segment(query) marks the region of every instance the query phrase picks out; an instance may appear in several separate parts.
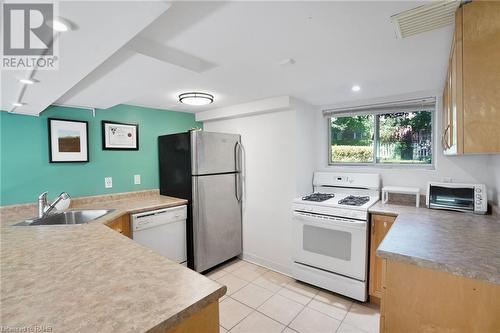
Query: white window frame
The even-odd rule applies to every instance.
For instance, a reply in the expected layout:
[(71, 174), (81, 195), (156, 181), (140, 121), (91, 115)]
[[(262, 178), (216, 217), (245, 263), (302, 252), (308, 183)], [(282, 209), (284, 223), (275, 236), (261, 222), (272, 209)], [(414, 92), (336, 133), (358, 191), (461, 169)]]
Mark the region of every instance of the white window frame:
[[(437, 108), (437, 101), (433, 109), (431, 111), (431, 139), (432, 163), (428, 164), (414, 163), (387, 163), (377, 162), (377, 151), (379, 131), (379, 119), (377, 116), (380, 112), (362, 112), (342, 113), (337, 116), (333, 113), (326, 117), (328, 142), (327, 146), (328, 152), (328, 166), (332, 166), (341, 167), (345, 166), (385, 168), (401, 168), (424, 169), (434, 170), (436, 161), (436, 136), (437, 130), (436, 126)], [(331, 118), (348, 117), (356, 116), (359, 115), (374, 115), (374, 129), (373, 152), (374, 158), (372, 162), (332, 162), (331, 127)], [(393, 112), (398, 114), (398, 111)]]

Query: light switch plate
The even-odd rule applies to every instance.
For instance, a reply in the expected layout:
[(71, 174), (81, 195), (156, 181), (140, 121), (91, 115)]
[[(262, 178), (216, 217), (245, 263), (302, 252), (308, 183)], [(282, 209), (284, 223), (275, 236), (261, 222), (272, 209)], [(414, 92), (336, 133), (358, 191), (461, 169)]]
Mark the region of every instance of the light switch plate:
[(141, 175), (134, 175), (134, 184), (136, 185), (141, 184)]
[(105, 188), (112, 188), (112, 177), (105, 177)]

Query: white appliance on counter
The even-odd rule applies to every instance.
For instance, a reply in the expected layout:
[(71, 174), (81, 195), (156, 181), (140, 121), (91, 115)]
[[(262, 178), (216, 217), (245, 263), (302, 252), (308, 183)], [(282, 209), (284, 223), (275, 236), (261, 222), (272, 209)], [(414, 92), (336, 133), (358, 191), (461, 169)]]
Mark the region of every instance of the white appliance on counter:
[(158, 252), (169, 259), (178, 263), (186, 265), (187, 260), (186, 229), (187, 205), (144, 212), (131, 215), (132, 221), (132, 227), (133, 239), (139, 243)]
[(445, 183), (439, 182), (428, 182), (427, 190), (426, 203), (428, 208), (435, 209), (456, 210), (454, 211), (469, 212), (479, 214), (486, 214), (488, 207), (486, 184)]
[(294, 239), (293, 268), (292, 273), (294, 278), (361, 301), (367, 301), (367, 267), (368, 245), (368, 208), (380, 199), (380, 175), (373, 174), (315, 172), (313, 179), (313, 187), (314, 193), (294, 200), (293, 205), (293, 235)]

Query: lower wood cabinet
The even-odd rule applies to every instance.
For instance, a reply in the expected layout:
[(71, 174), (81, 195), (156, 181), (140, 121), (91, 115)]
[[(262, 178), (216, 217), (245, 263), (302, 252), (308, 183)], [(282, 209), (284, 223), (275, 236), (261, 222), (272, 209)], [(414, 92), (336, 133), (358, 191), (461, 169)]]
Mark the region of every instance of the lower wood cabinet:
[(396, 218), (395, 216), (372, 214), (371, 217), (370, 250), (369, 284), (369, 294), (372, 301), (379, 303), (382, 296), (382, 259), (376, 256), (376, 250), (393, 224)]
[(381, 306), (380, 333), (423, 332), (486, 333), (500, 332), (500, 285), (455, 275), (445, 272), (433, 270), (406, 263), (384, 259), (383, 294)]
[(129, 214), (125, 214), (118, 218), (107, 223), (106, 224), (107, 226), (116, 231), (122, 234), (127, 237), (132, 238), (131, 228), (130, 223), (130, 218)]

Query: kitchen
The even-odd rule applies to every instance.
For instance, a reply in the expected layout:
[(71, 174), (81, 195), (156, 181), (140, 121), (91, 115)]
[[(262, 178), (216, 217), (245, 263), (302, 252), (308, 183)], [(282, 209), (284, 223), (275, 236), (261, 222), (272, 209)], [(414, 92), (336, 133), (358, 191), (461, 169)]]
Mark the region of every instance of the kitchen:
[[(1, 188), (1, 256), (0, 325), (3, 331), (156, 332), (499, 332), (500, 257), (497, 244), (500, 238), (500, 137), (496, 131), (500, 124), (499, 73), (494, 56), (500, 48), (500, 9), (494, 1), (390, 2), (133, 2), (46, 2), (53, 7), (24, 7), (15, 1), (2, 4), (4, 22), (15, 24), (16, 11), (39, 11), (50, 29), (49, 53), (2, 53), (3, 59), (57, 56), (54, 68), (8, 68), (12, 62), (3, 62), (0, 122)], [(43, 42), (46, 35), (34, 29), (28, 39), (36, 35)]]

